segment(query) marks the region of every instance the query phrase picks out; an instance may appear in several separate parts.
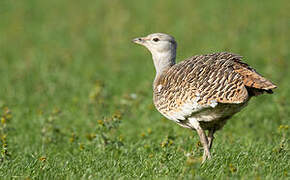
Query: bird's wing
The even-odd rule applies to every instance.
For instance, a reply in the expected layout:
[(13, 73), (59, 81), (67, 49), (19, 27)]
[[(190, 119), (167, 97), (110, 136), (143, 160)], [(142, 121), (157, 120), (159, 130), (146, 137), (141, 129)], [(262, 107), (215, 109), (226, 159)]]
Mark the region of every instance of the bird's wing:
[(208, 108), (214, 108), (219, 103), (226, 103), (237, 104), (246, 102), (249, 97), (248, 92), (244, 84), (244, 78), (238, 71), (234, 71), (234, 66), (236, 61), (240, 61), (241, 56), (229, 53), (214, 53), (216, 54), (211, 54), (192, 57), (173, 66), (156, 80), (154, 84), (154, 103), (158, 110), (166, 117), (173, 120), (183, 120), (194, 113), (199, 112)]
[(265, 78), (257, 72), (256, 71), (255, 69), (251, 67), (247, 64), (243, 62), (238, 59), (239, 60), (235, 60), (235, 64), (233, 67), (235, 72), (239, 73), (243, 78), (243, 83), (247, 88), (249, 92), (253, 95), (258, 95), (264, 93), (262, 92), (272, 93), (272, 89), (274, 89), (278, 87), (275, 85), (270, 81)]

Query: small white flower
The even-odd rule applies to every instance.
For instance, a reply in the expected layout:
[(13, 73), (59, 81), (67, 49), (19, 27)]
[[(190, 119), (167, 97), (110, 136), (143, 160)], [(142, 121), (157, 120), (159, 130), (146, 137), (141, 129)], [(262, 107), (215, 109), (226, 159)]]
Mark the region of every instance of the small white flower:
[(132, 99), (136, 99), (137, 98), (137, 94), (135, 93), (131, 93), (130, 96)]

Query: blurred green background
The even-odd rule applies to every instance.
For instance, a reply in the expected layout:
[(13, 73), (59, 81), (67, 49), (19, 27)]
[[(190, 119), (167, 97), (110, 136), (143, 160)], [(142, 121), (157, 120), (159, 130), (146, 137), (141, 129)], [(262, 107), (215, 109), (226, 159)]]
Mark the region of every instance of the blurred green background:
[[(289, 71), (290, 47), (290, 3), (286, 0), (266, 1), (254, 0), (236, 1), (225, 0), (215, 1), (184, 1), (148, 0), (144, 1), (114, 0), (79, 1), (75, 0), (52, 0), (48, 1), (30, 0), (17, 1), (13, 0), (0, 0), (0, 89), (1, 125), (0, 130), (1, 140), (0, 179), (21, 178), (67, 179), (114, 178), (122, 179), (135, 178), (212, 178), (231, 178), (284, 179), (289, 178), (289, 132), (288, 128), (290, 112), (290, 75)], [(247, 108), (230, 120), (222, 131), (217, 133), (213, 149), (214, 159), (200, 166), (201, 148), (198, 144), (196, 133), (182, 128), (163, 118), (152, 106), (152, 83), (155, 73), (150, 54), (145, 49), (131, 43), (132, 38), (149, 34), (155, 32), (163, 32), (173, 35), (178, 42), (177, 61), (194, 55), (225, 51), (229, 51), (244, 56), (244, 60), (267, 78), (273, 81), (278, 87), (273, 95), (265, 95), (253, 99)]]

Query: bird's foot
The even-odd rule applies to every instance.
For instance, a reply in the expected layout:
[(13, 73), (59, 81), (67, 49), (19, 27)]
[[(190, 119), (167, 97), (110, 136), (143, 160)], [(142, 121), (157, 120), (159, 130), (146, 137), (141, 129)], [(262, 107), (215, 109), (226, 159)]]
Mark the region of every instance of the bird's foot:
[(202, 163), (204, 163), (207, 159), (210, 160), (211, 159), (211, 155), (209, 151), (205, 150), (204, 151)]

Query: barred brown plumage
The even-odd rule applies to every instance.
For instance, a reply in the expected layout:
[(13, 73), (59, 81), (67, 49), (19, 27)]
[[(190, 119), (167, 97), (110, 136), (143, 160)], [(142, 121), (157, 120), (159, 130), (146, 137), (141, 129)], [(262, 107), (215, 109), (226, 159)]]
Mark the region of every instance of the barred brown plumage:
[[(204, 148), (203, 162), (211, 157), (210, 150), (212, 144), (214, 132), (222, 128), (229, 118), (246, 106), (251, 97), (259, 95), (265, 92), (272, 93), (272, 89), (277, 88), (274, 84), (259, 74), (251, 66), (241, 61), (242, 57), (238, 55), (226, 52), (216, 53), (204, 55), (199, 55), (191, 57), (177, 64), (175, 62), (177, 44), (172, 36), (161, 33), (156, 33), (140, 38), (135, 38), (132, 42), (143, 45), (151, 52), (156, 71), (156, 75), (153, 85), (153, 98), (154, 104), (158, 111), (167, 118), (174, 121), (183, 127), (194, 129), (197, 131)], [(205, 130), (209, 131), (208, 135), (205, 134)], [(155, 41), (156, 37), (159, 41)]]

